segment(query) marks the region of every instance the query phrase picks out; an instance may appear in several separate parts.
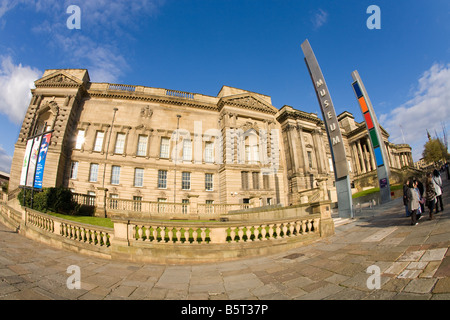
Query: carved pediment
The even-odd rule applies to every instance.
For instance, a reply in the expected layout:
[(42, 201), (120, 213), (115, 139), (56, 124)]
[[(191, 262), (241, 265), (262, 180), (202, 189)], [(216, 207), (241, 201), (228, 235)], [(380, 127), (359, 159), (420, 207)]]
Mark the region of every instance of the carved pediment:
[(271, 114), (273, 115), (277, 113), (278, 111), (276, 108), (261, 99), (255, 95), (248, 93), (230, 96), (221, 98), (218, 105), (220, 110), (226, 105), (235, 106)]
[(49, 75), (36, 81), (35, 84), (36, 87), (43, 86), (47, 86), (45, 87), (52, 86), (60, 87), (75, 86), (79, 86), (83, 84), (83, 82), (75, 77), (69, 74), (67, 74), (63, 72), (58, 72)]

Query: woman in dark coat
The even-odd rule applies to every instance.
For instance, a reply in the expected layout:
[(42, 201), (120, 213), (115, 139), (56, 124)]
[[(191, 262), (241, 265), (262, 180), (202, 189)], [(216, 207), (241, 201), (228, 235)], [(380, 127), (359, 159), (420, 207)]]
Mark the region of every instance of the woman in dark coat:
[(433, 211), (435, 207), (436, 196), (435, 185), (432, 178), (432, 174), (428, 172), (426, 180), (426, 190), (425, 195), (427, 206), (429, 209), (429, 220), (433, 220)]

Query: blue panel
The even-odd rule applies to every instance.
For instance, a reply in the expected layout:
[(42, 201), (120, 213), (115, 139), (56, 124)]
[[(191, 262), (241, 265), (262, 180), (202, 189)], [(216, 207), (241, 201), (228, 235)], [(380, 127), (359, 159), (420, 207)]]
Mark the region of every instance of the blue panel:
[(384, 165), (384, 163), (380, 147), (376, 147), (378, 148), (374, 148), (374, 151), (377, 164), (378, 167)]
[(363, 96), (362, 90), (361, 89), (357, 81), (355, 81), (352, 85), (356, 95), (358, 99)]

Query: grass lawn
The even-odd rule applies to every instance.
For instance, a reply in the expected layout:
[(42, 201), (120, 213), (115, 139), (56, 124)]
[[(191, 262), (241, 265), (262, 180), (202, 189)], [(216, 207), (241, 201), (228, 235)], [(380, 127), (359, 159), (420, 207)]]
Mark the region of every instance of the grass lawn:
[(88, 224), (93, 225), (110, 228), (113, 228), (114, 226), (113, 222), (108, 218), (95, 217), (87, 216), (78, 216), (59, 214), (51, 212), (47, 212), (47, 214), (64, 219), (80, 223)]
[[(380, 189), (381, 188), (378, 187), (374, 188), (366, 190), (353, 194), (352, 197), (353, 199), (357, 198), (370, 194), (375, 193), (380, 191)], [(401, 185), (393, 185), (389, 187), (391, 191), (402, 189), (403, 186)]]

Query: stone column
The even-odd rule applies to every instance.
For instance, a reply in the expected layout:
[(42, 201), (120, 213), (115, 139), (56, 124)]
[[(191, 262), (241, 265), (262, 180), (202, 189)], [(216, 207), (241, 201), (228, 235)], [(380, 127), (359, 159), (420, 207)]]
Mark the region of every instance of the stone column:
[(360, 140), (357, 141), (357, 146), (359, 155), (361, 162), (361, 167), (362, 173), (366, 173), (367, 172), (366, 169), (364, 161), (363, 153), (362, 150)]
[(354, 160), (355, 162), (356, 172), (358, 175), (362, 173), (357, 150), (356, 142), (352, 144), (352, 148)]

